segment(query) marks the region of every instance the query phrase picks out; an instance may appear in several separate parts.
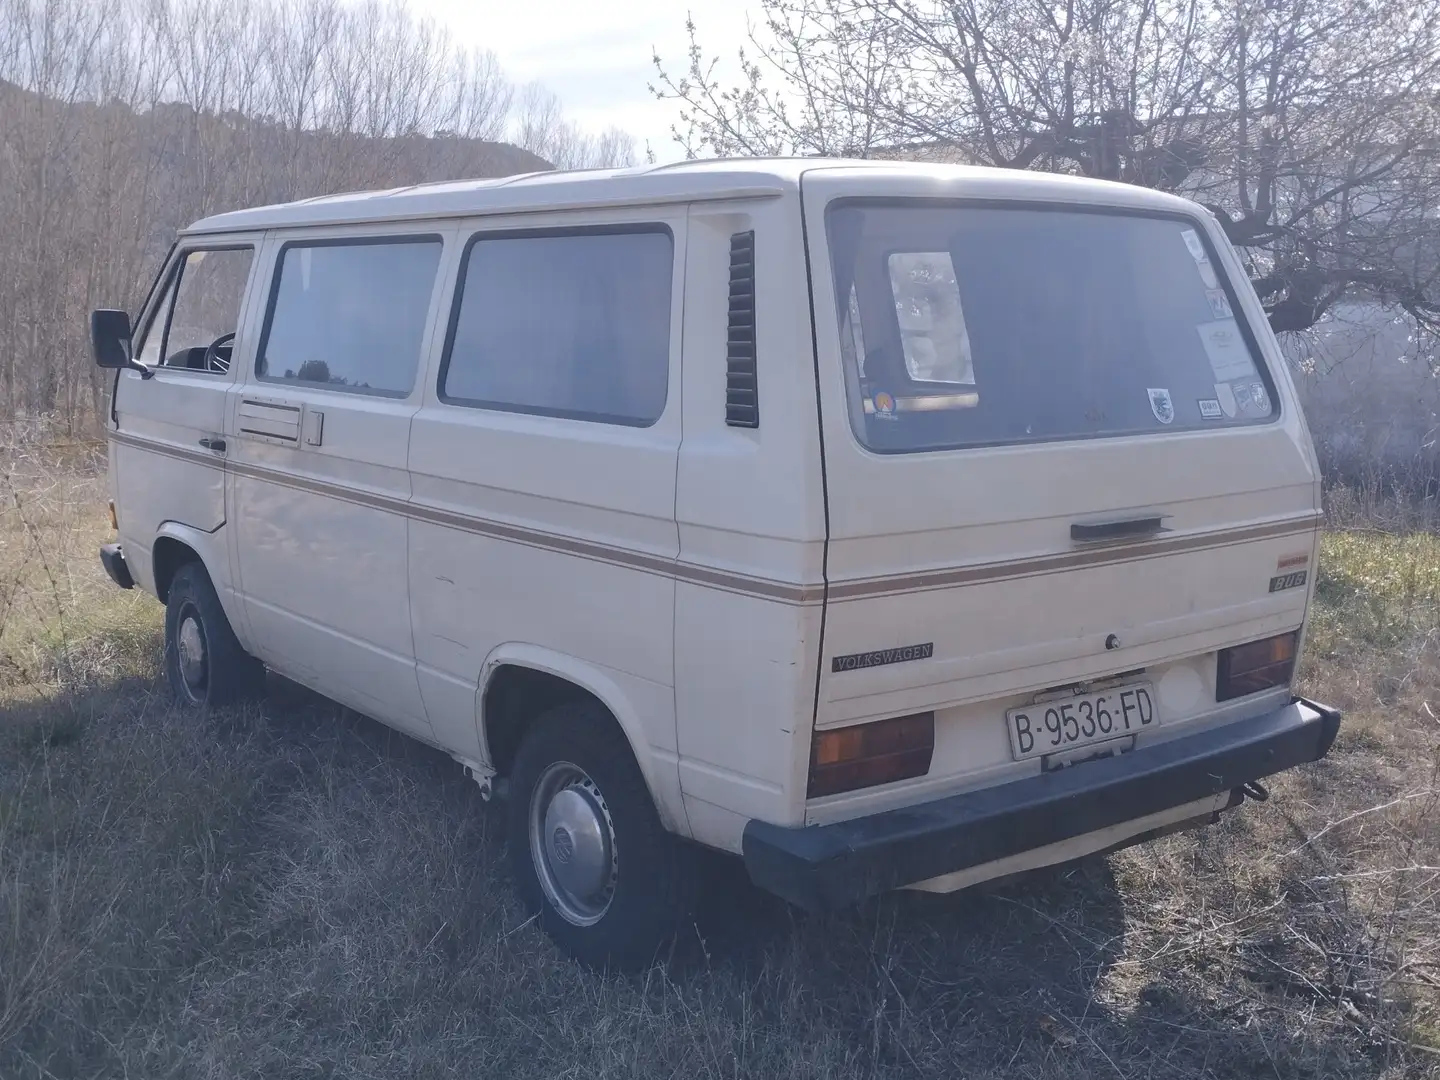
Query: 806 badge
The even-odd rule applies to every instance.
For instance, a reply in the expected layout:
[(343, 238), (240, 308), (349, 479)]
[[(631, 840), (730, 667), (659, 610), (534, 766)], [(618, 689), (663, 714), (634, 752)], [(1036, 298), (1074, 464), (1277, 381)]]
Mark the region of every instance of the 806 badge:
[(1275, 576), (1270, 579), (1268, 591), (1272, 593), (1284, 590), (1302, 587), (1307, 583), (1307, 571), (1302, 570)]

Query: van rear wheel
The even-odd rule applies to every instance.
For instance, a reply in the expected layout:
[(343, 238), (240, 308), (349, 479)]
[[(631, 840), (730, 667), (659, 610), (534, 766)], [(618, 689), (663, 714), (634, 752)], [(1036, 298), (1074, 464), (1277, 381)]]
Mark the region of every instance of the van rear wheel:
[(653, 962), (691, 915), (695, 888), (691, 854), (662, 825), (630, 749), (607, 714), (595, 704), (564, 705), (540, 719), (522, 741), (511, 775), (508, 836), (512, 868), (522, 900), (552, 939), (577, 960), (595, 969), (639, 971)]
[(258, 696), (264, 687), (264, 670), (260, 662), (246, 653), (233, 632), (212, 584), (202, 564), (195, 560), (178, 568), (167, 592), (165, 627), (165, 672), (173, 693), (182, 704), (202, 710)]

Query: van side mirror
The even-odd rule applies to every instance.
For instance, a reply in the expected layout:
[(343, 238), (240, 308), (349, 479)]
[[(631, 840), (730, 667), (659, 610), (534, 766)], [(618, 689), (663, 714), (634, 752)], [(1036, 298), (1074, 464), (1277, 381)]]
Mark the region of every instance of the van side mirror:
[(103, 369), (127, 369), (138, 370), (144, 379), (153, 376), (152, 370), (132, 357), (132, 330), (128, 314), (124, 310), (106, 309), (97, 309), (91, 312), (90, 323), (92, 349), (96, 365)]

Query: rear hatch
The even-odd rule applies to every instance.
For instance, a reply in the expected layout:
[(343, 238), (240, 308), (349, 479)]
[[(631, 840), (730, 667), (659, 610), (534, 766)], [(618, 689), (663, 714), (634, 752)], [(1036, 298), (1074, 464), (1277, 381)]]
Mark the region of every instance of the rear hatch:
[(1229, 247), (1188, 203), (1108, 185), (1034, 184), (1035, 199), (995, 198), (996, 179), (934, 181), (840, 169), (807, 172), (804, 189), (812, 258), (829, 512), (828, 591), (816, 722), (819, 729), (934, 710), (935, 752), (928, 776), (888, 790), (954, 789), (958, 782), (1036, 771), (1039, 759), (1018, 760), (1004, 714), (1043, 695), (1114, 678), (1151, 687), (1160, 719), (1154, 738), (1235, 716), (1246, 701), (1215, 706), (1215, 651), (1301, 626), (1314, 573), (1318, 479), (1306, 432), (1264, 316)]

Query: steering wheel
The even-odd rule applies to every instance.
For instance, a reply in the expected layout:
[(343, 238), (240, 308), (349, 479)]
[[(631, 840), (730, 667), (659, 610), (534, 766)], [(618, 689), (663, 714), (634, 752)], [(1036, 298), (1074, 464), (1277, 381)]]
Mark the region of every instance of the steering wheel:
[(219, 373), (228, 373), (230, 366), (233, 343), (236, 336), (235, 331), (219, 336), (207, 346), (203, 359), (203, 370)]

